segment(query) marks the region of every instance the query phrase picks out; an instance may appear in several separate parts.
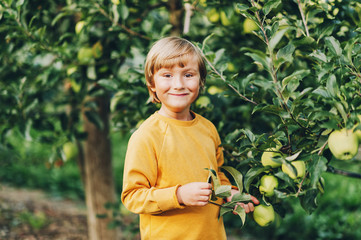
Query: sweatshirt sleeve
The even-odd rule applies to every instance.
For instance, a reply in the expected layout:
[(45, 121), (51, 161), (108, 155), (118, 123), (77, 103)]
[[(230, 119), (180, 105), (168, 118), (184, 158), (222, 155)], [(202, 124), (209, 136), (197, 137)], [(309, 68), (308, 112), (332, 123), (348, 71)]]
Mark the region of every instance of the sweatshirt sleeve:
[(180, 185), (160, 189), (156, 187), (158, 169), (157, 169), (156, 146), (153, 140), (146, 135), (135, 132), (132, 136), (129, 141), (125, 160), (123, 180), (123, 189), (121, 199), (126, 208), (135, 213), (140, 214), (157, 214), (171, 209), (184, 208), (179, 204), (176, 193)]

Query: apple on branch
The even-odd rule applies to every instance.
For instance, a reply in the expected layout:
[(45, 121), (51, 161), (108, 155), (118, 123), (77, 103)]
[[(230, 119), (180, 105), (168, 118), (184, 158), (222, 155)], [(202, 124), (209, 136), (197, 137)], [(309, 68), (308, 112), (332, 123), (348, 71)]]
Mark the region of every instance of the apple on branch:
[(333, 131), (329, 136), (328, 141), (328, 145), (330, 150), (334, 157), (340, 160), (349, 160), (353, 158), (357, 153), (359, 144), (357, 134), (354, 133), (353, 130), (344, 128), (345, 129), (337, 130)]

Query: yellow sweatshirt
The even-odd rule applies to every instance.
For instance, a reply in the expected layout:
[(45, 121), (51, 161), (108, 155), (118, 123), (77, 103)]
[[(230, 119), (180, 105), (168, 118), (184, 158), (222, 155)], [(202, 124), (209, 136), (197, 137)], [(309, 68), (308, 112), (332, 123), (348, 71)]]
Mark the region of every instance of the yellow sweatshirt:
[[(226, 239), (225, 231), (222, 218), (218, 219), (220, 207), (209, 203), (203, 207), (190, 207), (180, 205), (176, 196), (176, 192), (179, 186), (192, 182), (206, 182), (209, 175), (207, 168), (217, 169), (224, 163), (222, 148), (219, 146), (221, 142), (215, 126), (205, 118), (197, 114), (192, 121), (183, 121), (167, 118), (156, 112), (148, 118), (130, 138), (126, 155), (124, 170), (122, 201), (129, 210), (140, 215), (140, 231), (142, 239), (161, 240), (171, 240), (175, 239), (186, 240), (219, 240)], [(223, 185), (230, 185), (229, 181), (223, 173), (219, 171), (218, 175)], [(219, 198), (218, 203), (222, 204), (223, 200)]]

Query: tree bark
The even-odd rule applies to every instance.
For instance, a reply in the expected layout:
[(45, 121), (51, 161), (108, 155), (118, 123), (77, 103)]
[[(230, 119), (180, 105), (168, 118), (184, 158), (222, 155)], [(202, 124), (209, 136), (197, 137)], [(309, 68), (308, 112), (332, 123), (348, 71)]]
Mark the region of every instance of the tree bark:
[(171, 35), (174, 36), (180, 36), (182, 32), (183, 28), (183, 15), (184, 9), (182, 3), (184, 2), (181, 0), (170, 0), (168, 1), (169, 21), (172, 26)]
[(115, 190), (112, 170), (111, 155), (111, 142), (109, 138), (109, 102), (107, 98), (103, 97), (99, 97), (93, 100), (98, 104), (98, 113), (104, 126), (101, 130), (84, 115), (85, 127), (87, 134), (84, 151), (85, 179), (85, 193), (87, 210), (88, 228), (88, 240), (112, 240), (117, 238), (116, 229), (108, 229), (107, 226), (110, 220), (109, 218), (100, 218), (96, 215), (106, 215), (111, 216), (111, 210), (105, 208), (106, 203), (115, 203)]

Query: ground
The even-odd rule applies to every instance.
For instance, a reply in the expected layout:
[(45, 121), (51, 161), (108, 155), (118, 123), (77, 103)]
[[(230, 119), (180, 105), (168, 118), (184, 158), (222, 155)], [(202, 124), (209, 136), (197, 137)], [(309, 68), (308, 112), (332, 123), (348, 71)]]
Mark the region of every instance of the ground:
[(55, 199), (40, 191), (36, 190), (18, 189), (6, 186), (0, 184), (0, 239), (13, 240), (19, 239), (24, 240), (80, 240), (87, 239), (87, 233), (86, 210), (83, 202), (60, 199)]
[[(57, 199), (39, 190), (29, 189), (20, 189), (0, 184), (0, 240), (87, 240), (87, 231), (86, 208), (84, 202), (64, 199)], [(134, 219), (134, 215), (130, 215), (126, 212), (121, 221), (124, 225), (118, 227), (122, 229), (122, 234), (119, 233), (119, 240), (140, 240), (137, 223)], [(240, 239), (236, 236), (228, 236), (228, 240), (235, 240)]]

